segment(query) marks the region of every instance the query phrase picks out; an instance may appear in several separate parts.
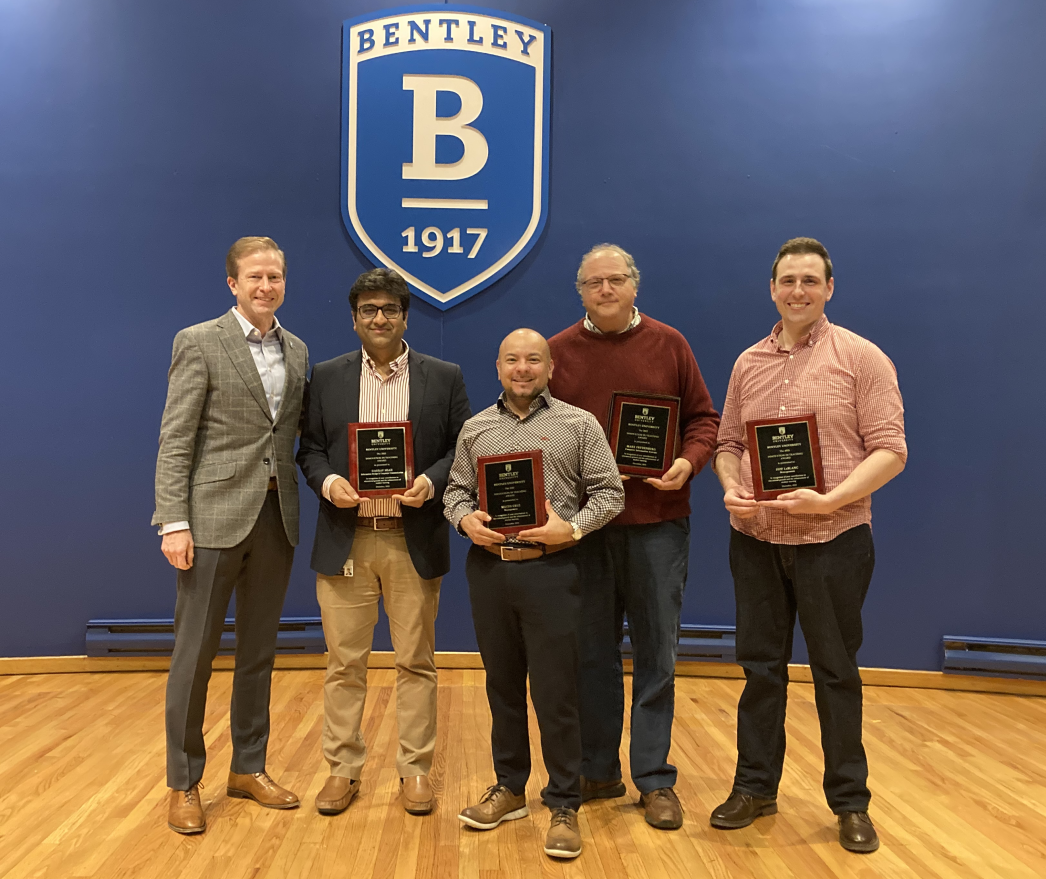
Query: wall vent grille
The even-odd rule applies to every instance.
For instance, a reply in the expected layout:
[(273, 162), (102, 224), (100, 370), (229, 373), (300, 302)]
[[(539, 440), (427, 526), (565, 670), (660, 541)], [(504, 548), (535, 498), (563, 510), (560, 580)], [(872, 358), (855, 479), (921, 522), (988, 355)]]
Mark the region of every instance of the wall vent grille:
[(946, 673), (1046, 680), (1046, 641), (976, 638), (945, 636), (943, 640), (944, 659), (942, 669)]
[[(107, 656), (171, 656), (174, 644), (174, 620), (152, 619), (125, 619), (121, 620), (92, 620), (88, 622), (86, 636), (86, 655), (90, 657)], [(323, 654), (326, 650), (320, 617), (283, 617), (280, 622), (276, 651), (277, 655), (298, 654)], [(235, 630), (234, 619), (226, 618), (218, 655), (232, 655), (235, 651)]]
[[(714, 626), (685, 624), (680, 626), (680, 631), (677, 654), (677, 659), (681, 661), (692, 661), (730, 663), (736, 663), (735, 626)], [(622, 655), (626, 658), (632, 658), (632, 649), (626, 624), (624, 628), (624, 639), (622, 645)]]

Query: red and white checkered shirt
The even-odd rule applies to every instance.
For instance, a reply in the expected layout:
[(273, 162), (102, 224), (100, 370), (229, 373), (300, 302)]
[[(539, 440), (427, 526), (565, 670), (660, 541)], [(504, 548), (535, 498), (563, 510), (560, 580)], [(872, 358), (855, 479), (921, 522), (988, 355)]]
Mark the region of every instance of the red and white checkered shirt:
[[(903, 417), (903, 405), (893, 363), (876, 345), (850, 331), (832, 324), (823, 315), (811, 332), (798, 341), (791, 350), (781, 349), (778, 339), (783, 325), (779, 322), (770, 335), (742, 353), (733, 367), (718, 435), (716, 454), (729, 453), (741, 459), (741, 480), (745, 489), (752, 491), (753, 483), (745, 424), (752, 420), (816, 413), (827, 492), (839, 485), (874, 449), (888, 449), (907, 459)], [(731, 527), (756, 539), (781, 544), (825, 543), (848, 529), (871, 522), (871, 499), (868, 495), (828, 515), (794, 514), (764, 508), (747, 520), (731, 515)]]

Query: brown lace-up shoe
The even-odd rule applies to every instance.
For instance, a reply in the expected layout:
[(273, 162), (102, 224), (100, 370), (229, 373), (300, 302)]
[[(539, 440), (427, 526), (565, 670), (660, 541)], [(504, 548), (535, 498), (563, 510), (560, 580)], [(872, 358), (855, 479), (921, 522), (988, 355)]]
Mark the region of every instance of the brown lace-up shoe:
[(316, 798), (315, 803), (318, 813), (326, 815), (335, 815), (344, 811), (359, 792), (361, 781), (330, 775)]
[(772, 799), (757, 798), (743, 792), (733, 791), (725, 802), (714, 809), (710, 817), (711, 826), (721, 829), (739, 829), (750, 825), (757, 817), (776, 814), (778, 810), (776, 800)]
[(681, 828), (683, 819), (683, 811), (678, 799), (672, 788), (661, 788), (640, 796), (640, 804), (645, 809), (645, 821), (655, 828), (672, 830)]
[(549, 856), (560, 858), (574, 858), (580, 855), (582, 848), (582, 842), (579, 828), (577, 811), (566, 807), (560, 807), (552, 811), (550, 826), (546, 836), (544, 851)]
[(250, 799), (267, 808), (282, 809), (297, 808), (300, 804), (298, 797), (292, 792), (280, 786), (264, 771), (252, 774), (238, 774), (230, 771), (227, 786), (227, 793), (229, 797)]
[(169, 828), (181, 834), (196, 834), (205, 831), (206, 823), (199, 792), (200, 785), (193, 785), (188, 791), (171, 790), (168, 820)]
[(840, 844), (849, 851), (859, 853), (870, 853), (876, 851), (879, 847), (879, 840), (875, 829), (867, 813), (863, 812), (850, 811), (839, 814), (839, 832)]
[(420, 815), (431, 813), (434, 803), (434, 798), (427, 776), (421, 775), (412, 777), (400, 778), (400, 798), (405, 811), (411, 814)]
[(529, 813), (524, 794), (515, 795), (506, 787), (500, 784), (496, 784), (486, 790), (477, 804), (463, 809), (459, 814), (459, 820), (471, 827), (481, 830), (487, 830), (495, 828), (503, 821), (526, 817)]

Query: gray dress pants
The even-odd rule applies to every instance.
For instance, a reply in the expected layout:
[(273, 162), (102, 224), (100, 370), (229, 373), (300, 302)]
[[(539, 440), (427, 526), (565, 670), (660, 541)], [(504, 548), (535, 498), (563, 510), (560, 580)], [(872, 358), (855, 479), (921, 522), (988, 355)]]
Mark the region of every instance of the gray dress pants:
[(269, 730), (269, 697), (279, 623), (295, 551), (285, 535), (277, 491), (269, 492), (250, 534), (235, 547), (219, 549), (196, 547), (193, 567), (178, 573), (175, 618), (175, 641), (166, 694), (167, 785), (174, 790), (187, 790), (202, 779), (206, 757), (203, 730), (207, 691), (213, 660), (217, 653), (231, 596), (235, 590), (236, 658), (230, 718), (233, 752), (231, 770), (242, 775), (264, 771)]

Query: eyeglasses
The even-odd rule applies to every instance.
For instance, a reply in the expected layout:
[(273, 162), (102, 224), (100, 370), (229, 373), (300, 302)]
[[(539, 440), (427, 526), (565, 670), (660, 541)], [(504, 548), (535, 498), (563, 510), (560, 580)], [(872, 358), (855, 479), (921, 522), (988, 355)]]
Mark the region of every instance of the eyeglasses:
[(376, 317), (379, 310), (387, 320), (392, 320), (399, 318), (403, 312), (403, 308), (398, 304), (386, 304), (379, 306), (371, 304), (366, 304), (357, 307), (357, 314), (365, 320), (370, 320)]
[(589, 278), (581, 282), (581, 289), (591, 293), (600, 290), (605, 282), (609, 283), (611, 289), (618, 290), (631, 280), (631, 276), (624, 274), (614, 274), (604, 278), (598, 277)]

